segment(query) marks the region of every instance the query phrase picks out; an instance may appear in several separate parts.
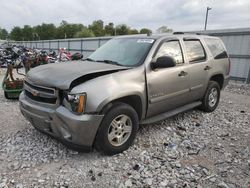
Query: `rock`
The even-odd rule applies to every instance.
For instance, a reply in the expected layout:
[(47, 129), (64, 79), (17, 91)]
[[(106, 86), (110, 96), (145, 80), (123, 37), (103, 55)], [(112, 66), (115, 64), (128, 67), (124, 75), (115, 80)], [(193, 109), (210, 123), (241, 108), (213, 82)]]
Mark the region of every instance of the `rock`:
[(140, 169), (140, 166), (137, 164), (133, 166), (133, 169), (137, 171)]
[(222, 188), (229, 188), (229, 186), (224, 182), (220, 182), (217, 186), (217, 187)]
[(202, 171), (207, 177), (209, 175), (209, 171), (205, 168), (203, 168)]
[(132, 187), (132, 182), (129, 178), (125, 183), (125, 187)]
[(13, 179), (9, 181), (11, 182), (9, 183), (14, 184), (15, 182), (15, 180)]
[(132, 177), (137, 180), (140, 179), (140, 174), (136, 174)]
[(118, 187), (119, 188), (125, 188), (125, 185), (122, 183), (120, 183)]
[(97, 180), (96, 179), (95, 176), (92, 176), (91, 179), (93, 181)]
[(214, 183), (215, 181), (216, 183), (217, 178), (213, 177), (209, 179), (209, 181)]
[(168, 180), (165, 180), (161, 182), (160, 185), (161, 186), (166, 187), (168, 184)]
[(8, 188), (7, 184), (4, 182), (2, 183), (0, 183), (0, 188)]
[(227, 137), (231, 135), (227, 132), (224, 132), (218, 135), (220, 137)]
[(17, 184), (15, 188), (22, 188), (25, 187), (21, 184)]
[(196, 127), (200, 127), (201, 125), (201, 124), (197, 122), (195, 125)]
[(175, 166), (175, 167), (180, 168), (181, 168), (181, 164), (180, 163), (176, 163)]
[(166, 147), (170, 144), (165, 142), (162, 144)]
[(186, 127), (185, 127), (182, 125), (178, 125), (177, 127), (178, 129), (183, 131), (187, 131)]
[(41, 173), (39, 171), (36, 176), (38, 178), (42, 177), (41, 176)]
[(148, 185), (152, 185), (153, 181), (153, 179), (151, 178), (147, 178), (145, 181), (146, 184)]
[(39, 178), (38, 183), (44, 183), (46, 181), (42, 179), (40, 179)]
[(169, 148), (174, 149), (174, 150), (177, 149), (178, 146), (177, 145), (173, 143), (170, 143), (168, 144)]

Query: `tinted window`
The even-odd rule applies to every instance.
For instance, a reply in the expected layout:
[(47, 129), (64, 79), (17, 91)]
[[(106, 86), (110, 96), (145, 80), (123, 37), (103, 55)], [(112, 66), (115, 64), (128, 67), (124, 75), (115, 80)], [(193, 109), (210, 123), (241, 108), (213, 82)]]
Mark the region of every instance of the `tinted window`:
[(177, 64), (179, 64), (183, 63), (183, 57), (180, 45), (178, 41), (170, 41), (168, 42), (164, 42), (160, 47), (156, 55), (156, 58), (163, 56), (169, 56), (173, 57), (176, 61)]
[(206, 57), (205, 52), (201, 43), (199, 42), (201, 41), (195, 40), (187, 40), (189, 41), (184, 41), (186, 48), (187, 55), (189, 62), (196, 62), (201, 61), (206, 59)]
[(228, 56), (224, 47), (222, 43), (219, 39), (211, 38), (206, 38), (204, 39), (208, 46), (208, 47), (212, 54), (215, 59), (229, 58), (228, 57)]

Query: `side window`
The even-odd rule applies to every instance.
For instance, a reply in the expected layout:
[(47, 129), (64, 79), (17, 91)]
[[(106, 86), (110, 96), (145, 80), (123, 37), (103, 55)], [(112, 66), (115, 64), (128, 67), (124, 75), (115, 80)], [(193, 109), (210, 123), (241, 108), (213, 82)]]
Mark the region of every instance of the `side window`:
[(206, 55), (203, 47), (200, 41), (198, 40), (186, 40), (188, 41), (184, 41), (186, 48), (187, 57), (189, 61), (190, 62), (192, 63), (199, 62), (206, 59)]
[(214, 58), (215, 59), (219, 59), (228, 58), (228, 56), (226, 50), (223, 45), (221, 40), (214, 38), (206, 38), (204, 39), (206, 43)]
[(178, 41), (170, 41), (168, 42), (164, 42), (160, 47), (155, 57), (157, 58), (163, 56), (169, 56), (173, 57), (176, 61), (177, 65), (183, 63), (183, 56), (182, 51), (180, 45)]

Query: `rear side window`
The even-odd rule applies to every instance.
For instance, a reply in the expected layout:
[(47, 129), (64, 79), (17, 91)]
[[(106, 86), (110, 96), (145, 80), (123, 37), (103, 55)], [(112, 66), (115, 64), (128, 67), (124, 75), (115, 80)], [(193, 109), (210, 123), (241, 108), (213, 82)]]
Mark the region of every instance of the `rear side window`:
[(196, 63), (194, 62), (200, 62), (206, 59), (206, 55), (203, 47), (200, 41), (198, 40), (187, 40), (185, 41), (184, 41), (186, 48), (187, 57), (189, 61), (190, 62)]
[(228, 56), (226, 50), (223, 45), (221, 40), (214, 38), (206, 38), (204, 39), (206, 43), (214, 58), (215, 59), (219, 59), (228, 58)]

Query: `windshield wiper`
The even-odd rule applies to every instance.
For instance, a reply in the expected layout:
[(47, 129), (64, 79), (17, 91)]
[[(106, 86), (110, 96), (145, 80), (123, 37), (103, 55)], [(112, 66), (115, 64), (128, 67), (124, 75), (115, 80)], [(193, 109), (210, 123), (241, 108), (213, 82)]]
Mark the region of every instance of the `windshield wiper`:
[(95, 60), (90, 58), (86, 58), (81, 60), (85, 61), (87, 60), (88, 61), (95, 61)]
[(96, 60), (96, 62), (103, 62), (108, 64), (112, 64), (120, 66), (124, 66), (123, 65), (115, 61), (109, 60)]

